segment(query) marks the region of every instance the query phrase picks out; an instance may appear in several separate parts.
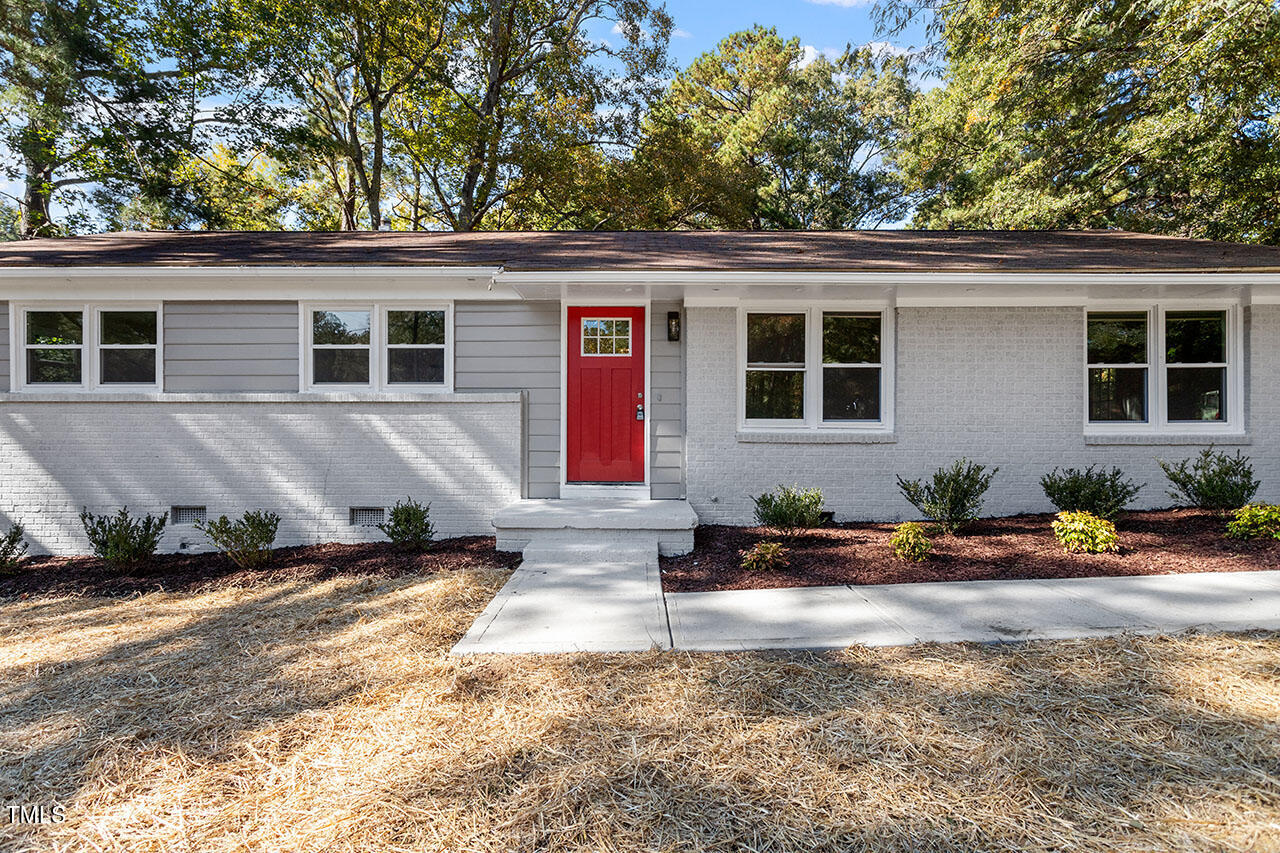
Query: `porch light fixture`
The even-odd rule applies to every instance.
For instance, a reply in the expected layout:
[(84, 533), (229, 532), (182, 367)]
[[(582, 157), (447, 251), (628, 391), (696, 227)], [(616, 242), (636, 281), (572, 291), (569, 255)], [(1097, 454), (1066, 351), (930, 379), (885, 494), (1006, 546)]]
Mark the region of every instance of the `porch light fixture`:
[(681, 332), (680, 312), (676, 311), (672, 311), (667, 313), (667, 337), (668, 341), (679, 341)]

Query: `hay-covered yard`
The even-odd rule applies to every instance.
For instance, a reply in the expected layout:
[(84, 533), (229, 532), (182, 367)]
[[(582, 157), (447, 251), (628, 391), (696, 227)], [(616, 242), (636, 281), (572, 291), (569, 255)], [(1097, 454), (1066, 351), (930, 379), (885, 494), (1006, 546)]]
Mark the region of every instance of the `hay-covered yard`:
[(1272, 635), (1096, 640), (1003, 647), (939, 646), (829, 654), (588, 656), (455, 660), (446, 651), (504, 579), (504, 572), (481, 570), (421, 577), (335, 579), (131, 598), (48, 598), (0, 603), (0, 784), (6, 803), (64, 803), (66, 822), (36, 827), (0, 826), (3, 849), (137, 851), (674, 850), (1280, 850), (1280, 637)]

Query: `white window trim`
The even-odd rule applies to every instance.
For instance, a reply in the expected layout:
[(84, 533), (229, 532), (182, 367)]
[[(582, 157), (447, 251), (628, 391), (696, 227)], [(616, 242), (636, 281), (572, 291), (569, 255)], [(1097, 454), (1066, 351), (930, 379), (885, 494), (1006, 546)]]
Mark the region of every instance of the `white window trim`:
[[(894, 431), (895, 331), (895, 310), (883, 302), (764, 303), (740, 305), (738, 309), (737, 331), (737, 368), (736, 373), (738, 430), (742, 432), (778, 432), (782, 431), (865, 434), (890, 434)], [(824, 312), (879, 313), (881, 318), (880, 417), (877, 421), (823, 421), (821, 416), (822, 372), (822, 316)], [(746, 418), (747, 316), (753, 313), (804, 314), (806, 318), (805, 407), (804, 421)]]
[[(1086, 306), (1083, 311), (1082, 421), (1085, 436), (1130, 435), (1235, 435), (1244, 433), (1244, 382), (1243, 313), (1238, 302), (1169, 299), (1153, 303), (1096, 303)], [(1225, 388), (1228, 396), (1224, 421), (1168, 421), (1167, 410), (1166, 316), (1169, 312), (1202, 311), (1224, 311), (1226, 315), (1225, 354), (1227, 358)], [(1088, 314), (1106, 312), (1144, 312), (1148, 319), (1147, 352), (1148, 390), (1148, 418), (1146, 422), (1093, 421), (1089, 419), (1088, 346)]]
[[(141, 391), (157, 392), (164, 389), (164, 330), (163, 303), (156, 301), (117, 301), (74, 302), (45, 300), (26, 302), (11, 302), (9, 307), (11, 388), (14, 393), (135, 393)], [(101, 369), (100, 316), (103, 311), (153, 311), (156, 316), (156, 381), (149, 383), (104, 383), (100, 382)], [(77, 384), (63, 383), (27, 383), (27, 313), (32, 311), (81, 311), (83, 319), (81, 382)], [(114, 349), (150, 349), (150, 345), (110, 346)]]
[[(300, 304), (300, 390), (306, 392), (335, 392), (370, 391), (394, 393), (452, 393), (454, 384), (454, 306), (452, 301), (417, 302), (397, 301), (325, 301)], [(312, 382), (313, 371), (312, 318), (316, 311), (370, 311), (370, 382), (355, 384), (317, 383)], [(438, 384), (422, 383), (389, 383), (388, 376), (387, 311), (445, 311), (444, 374), (444, 381)], [(352, 349), (365, 345), (351, 345)]]

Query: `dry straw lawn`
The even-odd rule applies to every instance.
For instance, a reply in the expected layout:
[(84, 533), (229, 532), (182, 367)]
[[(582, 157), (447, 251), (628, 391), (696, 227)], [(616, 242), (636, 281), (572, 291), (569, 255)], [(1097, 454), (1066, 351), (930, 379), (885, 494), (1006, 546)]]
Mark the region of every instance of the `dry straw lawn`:
[(52, 598), (0, 603), (0, 786), (8, 802), (62, 801), (67, 822), (35, 828), (0, 827), (0, 846), (10, 850), (183, 851), (613, 850), (916, 850), (1280, 850), (1280, 636), (1209, 636), (1046, 643), (1012, 647), (938, 646), (819, 655), (641, 655), (452, 660), (446, 650), (504, 578), (500, 572), (467, 572), (428, 577), (339, 579), (128, 599)]

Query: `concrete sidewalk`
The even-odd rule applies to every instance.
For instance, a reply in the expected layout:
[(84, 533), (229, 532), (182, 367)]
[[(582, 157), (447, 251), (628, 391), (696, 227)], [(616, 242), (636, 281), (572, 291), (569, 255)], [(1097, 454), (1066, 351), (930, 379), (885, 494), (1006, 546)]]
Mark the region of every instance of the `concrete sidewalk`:
[(1262, 571), (1058, 580), (981, 581), (668, 594), (666, 598), (674, 649), (709, 651), (759, 649), (840, 648), (853, 644), (877, 646), (960, 641), (990, 642), (1106, 636), (1119, 633), (1172, 633), (1192, 628), (1209, 631), (1280, 630), (1280, 571)]

